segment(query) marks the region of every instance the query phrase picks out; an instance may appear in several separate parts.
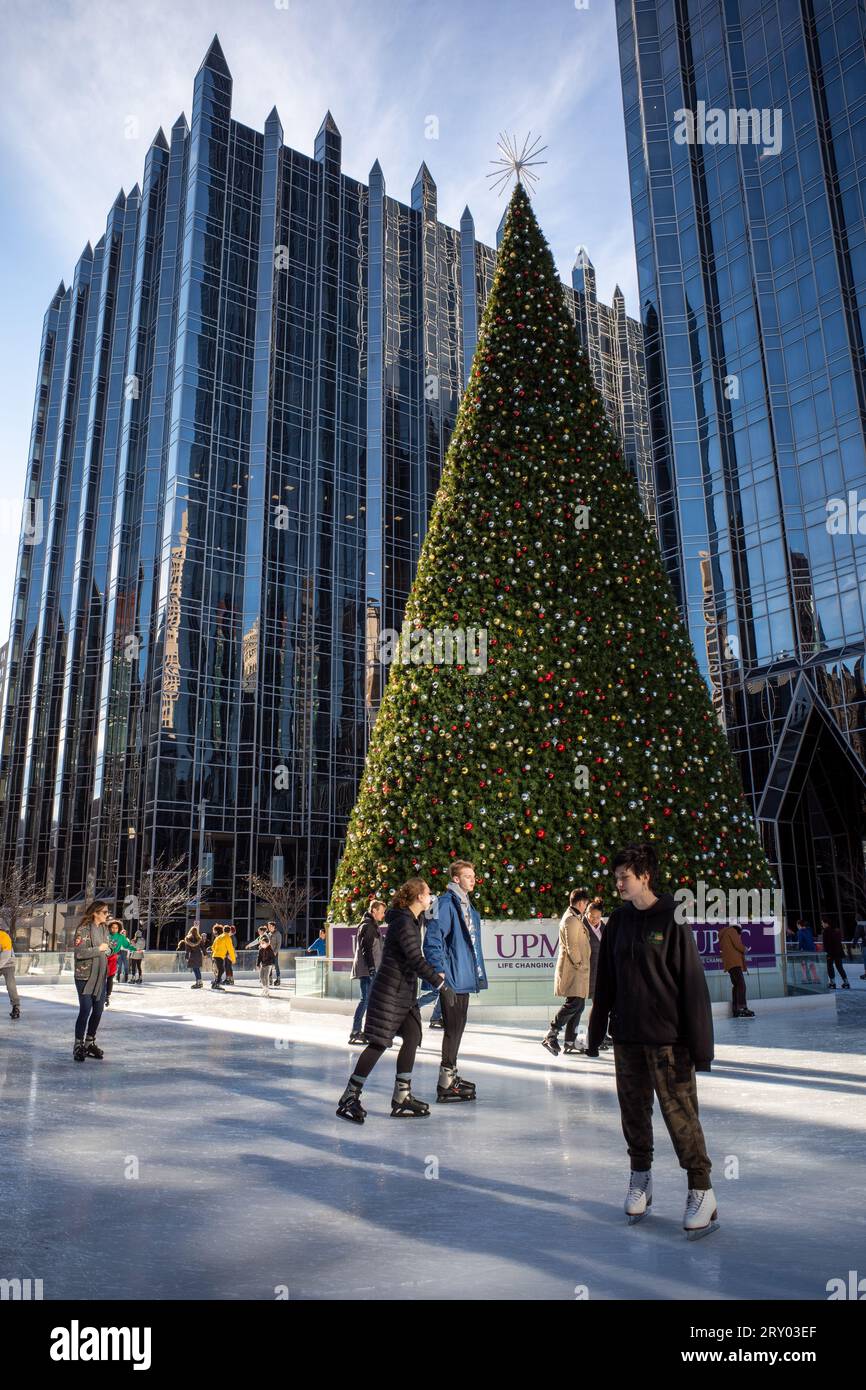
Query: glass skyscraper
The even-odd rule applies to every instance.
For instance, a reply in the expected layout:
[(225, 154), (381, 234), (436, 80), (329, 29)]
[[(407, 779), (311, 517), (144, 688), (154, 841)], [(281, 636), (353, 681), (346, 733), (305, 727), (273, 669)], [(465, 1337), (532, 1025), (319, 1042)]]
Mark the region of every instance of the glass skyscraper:
[[(204, 915), (250, 927), (257, 912), (246, 875), (280, 870), (312, 891), (299, 936), (322, 920), (381, 690), (378, 637), (383, 628), (399, 628), (492, 278), (496, 250), (477, 242), (468, 208), (456, 231), (437, 220), (435, 183), (422, 163), (408, 206), (388, 197), (378, 160), (364, 185), (341, 171), (341, 136), (329, 112), (316, 137), (313, 158), (286, 147), (276, 109), (259, 133), (231, 119), (232, 76), (215, 39), (195, 80), (192, 115), (152, 141), (141, 186), (117, 197), (100, 240), (83, 251), (69, 286), (60, 285), (45, 315), (0, 730), (0, 853), (33, 869), (55, 907), (50, 939), (84, 897), (100, 894), (147, 916), (148, 871), (160, 861), (197, 869), (200, 840), (212, 868)], [(639, 326), (617, 307), (612, 327), (596, 303), (593, 295), (567, 290), (580, 323), (592, 299), (587, 345), (601, 391), (636, 469), (646, 469), (648, 444)], [(629, 389), (597, 357), (628, 361)]]
[(865, 914), (864, 861), (866, 763), (863, 605), (866, 543), (856, 524), (831, 525), (832, 514), (866, 496), (866, 13), (862, 0), (617, 0), (618, 33), (653, 452), (657, 519), (663, 550), (720, 718), (724, 721), (769, 851), (780, 870), (789, 918), (829, 916), (848, 929)]

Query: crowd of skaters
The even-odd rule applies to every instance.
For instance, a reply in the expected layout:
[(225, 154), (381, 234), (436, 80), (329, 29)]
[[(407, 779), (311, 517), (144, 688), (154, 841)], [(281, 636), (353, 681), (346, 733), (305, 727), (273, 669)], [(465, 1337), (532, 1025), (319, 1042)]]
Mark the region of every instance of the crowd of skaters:
[[(614, 857), (612, 868), (619, 904), (606, 918), (603, 901), (581, 888), (572, 892), (560, 923), (554, 992), (563, 1001), (541, 1042), (549, 1053), (566, 1054), (595, 1058), (612, 1047), (621, 1120), (631, 1165), (625, 1208), (629, 1223), (644, 1219), (652, 1204), (652, 1109), (655, 1096), (689, 1186), (683, 1226), (690, 1239), (718, 1228), (709, 1159), (698, 1115), (696, 1073), (710, 1070), (713, 1054), (712, 1018), (704, 969), (689, 925), (677, 922), (674, 897), (659, 890), (659, 865), (652, 845), (628, 845)], [(364, 1086), (382, 1055), (400, 1038), (390, 1116), (397, 1118), (427, 1118), (431, 1106), (413, 1094), (412, 1073), (422, 1035), (421, 1004), (436, 1001), (430, 1026), (442, 1029), (442, 1053), (436, 1089), (437, 1103), (475, 1102), (477, 1085), (460, 1074), (457, 1062), (471, 995), (487, 988), (479, 913), (470, 899), (476, 882), (474, 865), (459, 858), (450, 864), (448, 888), (435, 899), (425, 879), (413, 877), (400, 887), (389, 905), (372, 898), (356, 935), (352, 974), (361, 990), (349, 1042), (362, 1048), (337, 1107), (338, 1117), (363, 1125), (368, 1113), (360, 1101)], [(74, 980), (80, 1004), (74, 1027), (74, 1061), (104, 1057), (95, 1037), (116, 982), (143, 983), (144, 934), (111, 917), (109, 903), (95, 902), (85, 909), (74, 935)], [(217, 922), (208, 933), (193, 925), (178, 944), (199, 990), (207, 957), (212, 961), (214, 991), (234, 984), (235, 927)], [(752, 1018), (745, 995), (746, 948), (738, 925), (729, 922), (719, 933), (720, 962), (731, 978), (733, 1017)], [(280, 984), (281, 931), (268, 921), (251, 942), (264, 996)], [(831, 990), (838, 972), (843, 988), (850, 988), (844, 966), (841, 930), (822, 920), (822, 939)], [(0, 970), (9, 992), (13, 1020), (20, 1017), (11, 938), (0, 929)], [(814, 935), (800, 920), (788, 943), (809, 954), (815, 951)], [(324, 957), (328, 940), (323, 927), (308, 951)], [(586, 1006), (590, 1005), (585, 1042), (578, 1042), (578, 1031)], [(866, 968), (866, 922), (858, 924)]]
[[(628, 845), (614, 857), (612, 869), (620, 904), (603, 923), (603, 904), (580, 888), (572, 893), (561, 923), (555, 992), (564, 1000), (542, 1042), (549, 1052), (559, 1055), (559, 1030), (565, 1030), (566, 1051), (576, 1052), (576, 1029), (587, 1000), (593, 1000), (583, 1055), (593, 1059), (612, 1044), (621, 1121), (631, 1166), (624, 1212), (631, 1224), (643, 1219), (652, 1207), (653, 1103), (656, 1098), (682, 1168), (688, 1173), (688, 1190), (682, 1226), (690, 1240), (718, 1229), (718, 1210), (710, 1179), (711, 1164), (698, 1114), (696, 1072), (710, 1070), (714, 1052), (711, 1005), (704, 971), (691, 927), (677, 921), (674, 897), (659, 891), (659, 865), (652, 845)], [(353, 976), (364, 983), (349, 1042), (363, 1046), (337, 1105), (337, 1117), (363, 1125), (369, 1113), (361, 1101), (366, 1083), (387, 1049), (399, 1038), (390, 1113), (392, 1118), (429, 1118), (431, 1106), (413, 1093), (413, 1066), (422, 1035), (418, 983), (438, 995), (442, 1016), (442, 1056), (436, 1088), (436, 1103), (476, 1102), (477, 1084), (459, 1074), (458, 1057), (470, 995), (487, 988), (479, 915), (469, 897), (476, 883), (473, 864), (457, 859), (450, 864), (448, 888), (435, 900), (425, 879), (413, 876), (396, 891), (388, 908), (379, 898), (372, 899), (356, 936)], [(745, 948), (732, 968), (744, 971)], [(738, 1017), (747, 1016), (738, 998), (734, 1005)]]

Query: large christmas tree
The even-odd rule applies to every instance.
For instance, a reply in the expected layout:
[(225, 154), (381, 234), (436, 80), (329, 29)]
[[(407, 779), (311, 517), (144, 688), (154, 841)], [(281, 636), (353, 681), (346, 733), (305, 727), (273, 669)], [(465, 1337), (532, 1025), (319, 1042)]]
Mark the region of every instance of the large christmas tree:
[[(386, 896), (413, 873), (443, 886), (449, 858), (470, 858), (476, 866), (478, 909), (489, 919), (559, 916), (569, 888), (582, 884), (610, 887), (610, 861), (617, 848), (634, 838), (656, 843), (668, 887), (761, 888), (773, 882), (743, 798), (742, 786), (678, 612), (654, 537), (592, 381), (550, 252), (521, 183), (513, 191), (469, 383), (463, 398), (406, 613), (413, 644), (392, 663), (332, 895), (330, 920), (352, 921), (371, 894)], [(432, 635), (443, 628), (462, 635), (471, 627), (487, 633), (487, 663), (447, 664), (448, 647)]]

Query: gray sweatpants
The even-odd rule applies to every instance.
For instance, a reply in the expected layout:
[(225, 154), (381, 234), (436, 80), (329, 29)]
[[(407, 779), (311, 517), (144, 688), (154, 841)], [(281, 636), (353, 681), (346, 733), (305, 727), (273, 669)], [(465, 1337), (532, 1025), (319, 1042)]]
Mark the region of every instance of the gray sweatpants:
[(15, 979), (15, 967), (13, 963), (0, 969), (0, 973), (4, 977), (10, 1000), (13, 1006), (18, 1006), (20, 998)]

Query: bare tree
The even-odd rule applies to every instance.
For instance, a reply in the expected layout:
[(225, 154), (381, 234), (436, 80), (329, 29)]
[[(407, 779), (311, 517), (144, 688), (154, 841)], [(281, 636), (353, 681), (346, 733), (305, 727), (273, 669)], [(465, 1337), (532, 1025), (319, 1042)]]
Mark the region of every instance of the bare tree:
[(309, 902), (311, 894), (306, 886), (301, 886), (294, 880), (288, 879), (278, 886), (262, 874), (244, 875), (254, 897), (267, 903), (274, 915), (274, 919), (284, 935), (288, 926), (295, 923)]
[(198, 888), (198, 871), (190, 872), (186, 867), (186, 856), (182, 855), (168, 863), (161, 856), (147, 874), (148, 886), (146, 895), (147, 904), (148, 941), (150, 945), (150, 931), (155, 931), (155, 949), (160, 949), (160, 937), (166, 926), (178, 915), (185, 913), (189, 903), (196, 895)]
[(19, 920), (28, 918), (45, 907), (45, 896), (43, 888), (39, 885), (32, 870), (17, 865), (4, 869), (0, 869), (0, 920), (14, 942), (16, 928)]

